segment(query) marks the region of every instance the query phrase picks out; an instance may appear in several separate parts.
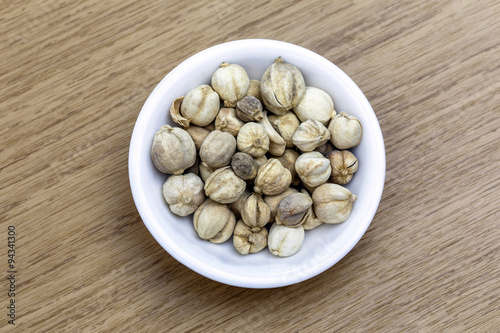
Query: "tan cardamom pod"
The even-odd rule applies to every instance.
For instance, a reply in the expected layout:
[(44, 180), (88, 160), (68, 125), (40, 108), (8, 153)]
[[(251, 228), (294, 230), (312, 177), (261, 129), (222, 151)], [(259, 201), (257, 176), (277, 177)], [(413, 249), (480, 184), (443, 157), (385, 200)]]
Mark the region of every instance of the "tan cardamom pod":
[(283, 166), (279, 160), (272, 158), (259, 168), (255, 181), (254, 191), (258, 193), (262, 193), (266, 195), (275, 195), (283, 192), (290, 186), (292, 178), (290, 171)]
[(184, 130), (180, 128), (163, 125), (154, 137), (151, 152), (151, 156), (153, 163), (158, 170), (164, 173), (169, 173), (177, 175), (181, 174), (188, 168), (195, 164), (196, 160), (196, 147), (190, 135)]
[(284, 197), (278, 206), (276, 221), (278, 224), (282, 224), (291, 227), (295, 227), (300, 225), (304, 222), (304, 218), (309, 209), (312, 205), (312, 200), (306, 195), (302, 193), (294, 193)]
[(332, 171), (330, 178), (333, 182), (337, 184), (344, 185), (350, 182), (354, 174), (358, 169), (359, 164), (357, 159), (354, 154), (347, 150), (340, 151), (336, 150), (333, 150), (326, 156), (330, 161)]
[(244, 255), (249, 254), (256, 253), (262, 250), (267, 246), (268, 238), (268, 232), (266, 228), (251, 228), (247, 225), (240, 219), (236, 224), (234, 231), (233, 240), (233, 245), (239, 253)]
[(243, 121), (247, 122), (256, 121), (260, 121), (263, 116), (263, 108), (261, 102), (255, 97), (247, 95), (241, 99), (237, 102), (236, 115)]
[(264, 226), (269, 222), (270, 218), (270, 209), (268, 205), (263, 201), (261, 194), (256, 193), (252, 193), (247, 196), (245, 200), (242, 208), (241, 215), (243, 220), (249, 227), (254, 228), (260, 228)]
[(297, 105), (303, 98), (305, 91), (305, 84), (303, 76), (300, 70), (295, 66), (284, 62), (284, 60), (279, 56), (275, 61), (264, 73), (261, 80), (261, 94), (264, 104), (268, 110), (278, 115), (282, 115)]

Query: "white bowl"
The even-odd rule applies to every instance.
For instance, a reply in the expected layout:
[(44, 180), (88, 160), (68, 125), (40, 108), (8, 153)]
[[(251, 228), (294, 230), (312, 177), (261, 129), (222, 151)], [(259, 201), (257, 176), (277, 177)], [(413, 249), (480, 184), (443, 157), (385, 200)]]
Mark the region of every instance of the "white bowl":
[[(290, 285), (310, 278), (326, 270), (343, 258), (355, 245), (366, 231), (376, 211), (382, 194), (385, 177), (385, 152), (382, 134), (376, 117), (369, 103), (357, 85), (339, 68), (323, 57), (309, 50), (286, 42), (258, 39), (229, 42), (212, 47), (198, 53), (184, 61), (175, 68), (161, 81), (148, 98), (139, 115), (132, 135), (129, 154), (129, 175), (132, 194), (140, 216), (153, 236), (166, 251), (185, 266), (213, 280), (230, 285), (252, 288), (266, 288)], [(352, 150), (359, 160), (359, 168), (352, 180), (346, 187), (358, 196), (349, 219), (345, 222), (337, 225), (323, 225), (306, 233), (302, 248), (293, 256), (282, 258), (273, 256), (267, 248), (257, 254), (241, 255), (233, 248), (232, 239), (222, 244), (213, 244), (198, 237), (192, 223), (192, 217), (181, 218), (171, 213), (162, 195), (162, 185), (168, 176), (156, 170), (151, 160), (150, 150), (154, 134), (164, 124), (174, 125), (169, 115), (169, 108), (173, 100), (200, 84), (210, 84), (211, 76), (223, 61), (238, 64), (245, 68), (251, 79), (260, 79), (265, 70), (278, 56), (302, 70), (307, 86), (313, 86), (323, 89), (333, 97), (336, 112), (345, 111), (357, 117), (363, 125), (363, 136), (360, 144)]]

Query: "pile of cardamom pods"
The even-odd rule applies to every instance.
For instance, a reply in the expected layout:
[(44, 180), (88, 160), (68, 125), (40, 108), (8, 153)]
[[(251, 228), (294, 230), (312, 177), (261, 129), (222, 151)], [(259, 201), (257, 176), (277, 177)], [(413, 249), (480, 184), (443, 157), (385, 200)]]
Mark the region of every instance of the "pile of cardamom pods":
[(341, 185), (349, 183), (358, 168), (358, 160), (349, 149), (359, 145), (363, 128), (357, 118), (345, 112), (335, 113), (333, 99), (324, 91), (315, 87), (307, 87), (300, 69), (279, 57), (267, 69), (260, 80), (250, 80), (244, 68), (236, 64), (222, 63), (212, 76), (211, 85), (201, 85), (173, 101), (170, 110), (171, 118), (182, 127), (162, 126), (154, 136), (151, 152), (152, 161), (158, 170), (170, 175), (163, 185), (163, 195), (172, 213), (182, 217), (192, 214), (194, 227), (200, 238), (215, 243), (222, 243), (232, 238), (235, 249), (242, 254), (256, 253), (267, 247), (273, 255), (284, 257), (295, 254), (302, 246), (306, 230), (310, 230), (324, 223), (333, 224), (344, 222), (348, 219), (357, 196)]

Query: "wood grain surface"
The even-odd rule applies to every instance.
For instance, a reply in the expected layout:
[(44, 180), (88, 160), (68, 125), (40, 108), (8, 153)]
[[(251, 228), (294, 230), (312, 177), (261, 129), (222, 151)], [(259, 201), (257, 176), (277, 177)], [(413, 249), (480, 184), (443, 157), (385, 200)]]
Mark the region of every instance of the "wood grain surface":
[[(463, 0), (437, 1), (192, 1), (2, 0), (0, 4), (0, 202), (1, 332), (209, 332), (498, 332), (500, 324), (500, 2)], [(372, 224), (357, 246), (335, 266), (308, 281), (277, 289), (255, 290), (227, 286), (210, 280), (186, 268), (165, 252), (145, 228), (135, 207), (129, 187), (127, 164), (129, 142), (136, 117), (151, 91), (166, 74), (187, 57), (218, 43), (245, 38), (266, 38), (286, 41), (311, 49), (332, 61), (352, 77), (369, 99), (380, 122), (386, 144), (387, 174), (383, 198)], [(16, 227), (16, 326), (8, 324), (7, 227)]]

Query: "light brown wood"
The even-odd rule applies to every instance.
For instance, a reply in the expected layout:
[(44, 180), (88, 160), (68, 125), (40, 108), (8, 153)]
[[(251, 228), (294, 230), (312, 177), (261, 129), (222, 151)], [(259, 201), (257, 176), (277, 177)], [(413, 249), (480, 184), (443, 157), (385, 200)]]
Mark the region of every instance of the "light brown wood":
[[(16, 329), (27, 332), (367, 332), (494, 332), (500, 327), (500, 66), (500, 1), (491, 1), (233, 1), (37, 1), (3, 0), (0, 4), (0, 153), (1, 272), (7, 276), (7, 226), (16, 226), (17, 310)], [(189, 56), (218, 43), (245, 38), (271, 38), (295, 43), (325, 56), (351, 76), (368, 97), (380, 121), (387, 149), (387, 175), (383, 198), (371, 226), (357, 246), (333, 268), (305, 282), (279, 289), (251, 290), (223, 285), (198, 275), (176, 261), (157, 244), (138, 216), (129, 188), (127, 166), (129, 140), (138, 113), (153, 88), (173, 67)], [(13, 328), (7, 322), (7, 281), (1, 285), (0, 330), (5, 333)]]

